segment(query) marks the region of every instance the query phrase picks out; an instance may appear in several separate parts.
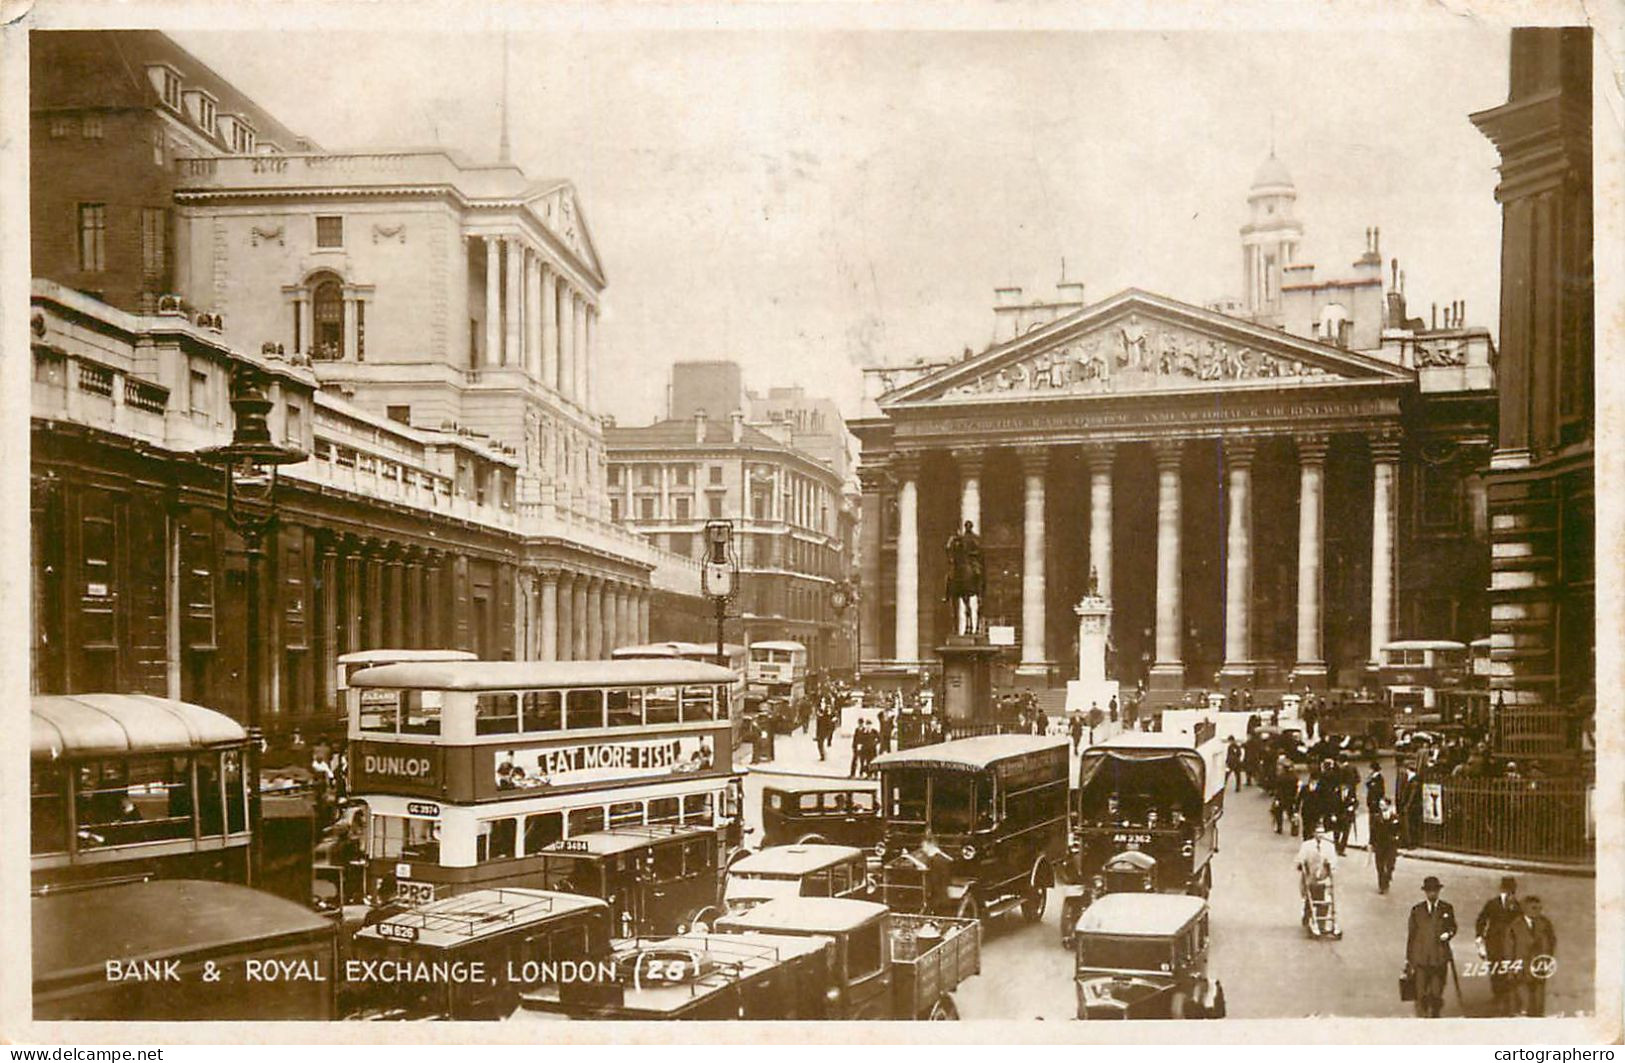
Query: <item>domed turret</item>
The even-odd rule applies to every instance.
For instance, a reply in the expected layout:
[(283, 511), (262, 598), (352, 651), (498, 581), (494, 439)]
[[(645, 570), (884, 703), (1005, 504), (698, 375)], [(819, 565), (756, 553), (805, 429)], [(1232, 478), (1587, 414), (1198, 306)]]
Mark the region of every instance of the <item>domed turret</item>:
[(1291, 176), (1283, 162), (1272, 152), (1264, 161), (1256, 172), (1251, 187), (1253, 191), (1278, 188), (1295, 188)]
[(1297, 193), (1289, 171), (1271, 148), (1270, 153), (1257, 170), (1248, 194), (1249, 222), (1242, 227), (1244, 303), (1247, 316), (1262, 323), (1278, 325), (1280, 320), (1281, 284), (1284, 270), (1294, 263), (1303, 228), (1293, 212)]

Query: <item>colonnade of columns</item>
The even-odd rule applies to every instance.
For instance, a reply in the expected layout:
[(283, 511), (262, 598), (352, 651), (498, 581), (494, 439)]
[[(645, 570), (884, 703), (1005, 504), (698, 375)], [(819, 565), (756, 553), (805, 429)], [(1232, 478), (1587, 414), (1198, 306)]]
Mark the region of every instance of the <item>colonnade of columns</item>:
[[(1224, 676), (1240, 679), (1253, 675), (1253, 508), (1252, 469), (1257, 437), (1223, 439), (1227, 520), (1224, 538)], [(1326, 674), (1323, 629), (1325, 464), (1329, 441), (1323, 433), (1294, 434), (1299, 472), (1295, 673), (1307, 681)], [(1153, 442), (1157, 480), (1155, 615), (1153, 686), (1183, 686), (1182, 439)], [(1039, 671), (1047, 668), (1045, 491), (1048, 447), (1017, 447), (1023, 478), (1023, 541), (1021, 669)], [(1395, 490), (1399, 449), (1398, 435), (1384, 430), (1371, 438), (1373, 526), (1369, 660), (1376, 661), (1380, 647), (1391, 640), (1395, 595)], [(896, 577), (895, 660), (919, 661), (919, 483), (922, 454), (902, 452), (890, 461), (898, 514)], [(1112, 596), (1112, 511), (1115, 444), (1090, 444), (1085, 450), (1089, 481), (1088, 561), (1099, 594)], [(981, 532), (981, 483), (986, 457), (981, 450), (960, 448), (952, 452), (960, 474), (960, 522), (971, 522)]]
[(598, 311), (591, 294), (519, 236), (490, 235), (478, 237), (484, 244), (486, 269), (484, 339), (480, 355), (482, 367), (518, 366), (545, 385), (589, 408), (594, 408), (596, 385), (594, 342)]
[(605, 659), (615, 648), (648, 642), (652, 590), (645, 586), (598, 575), (546, 568), (535, 575), (535, 588), (539, 600), (536, 657), (544, 661)]

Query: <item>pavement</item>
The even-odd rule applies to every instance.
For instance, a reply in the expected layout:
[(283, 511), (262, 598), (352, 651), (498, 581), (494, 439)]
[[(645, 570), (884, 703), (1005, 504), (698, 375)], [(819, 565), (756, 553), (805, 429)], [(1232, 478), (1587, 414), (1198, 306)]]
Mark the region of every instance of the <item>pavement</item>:
[[(1488, 979), (1472, 972), (1475, 950), (1471, 926), (1480, 906), (1495, 895), (1507, 861), (1467, 864), (1463, 856), (1414, 850), (1404, 853), (1388, 895), (1377, 893), (1374, 867), (1365, 848), (1353, 845), (1339, 863), (1337, 878), (1341, 940), (1311, 939), (1302, 927), (1294, 861), (1299, 839), (1272, 831), (1268, 796), (1255, 786), (1227, 793), (1212, 894), (1210, 973), (1224, 986), (1230, 1016), (1239, 1018), (1406, 1017), (1414, 1012), (1397, 998), (1409, 908), (1421, 899), (1420, 882), (1428, 873), (1440, 876), (1461, 928), (1454, 952), (1462, 974), (1460, 999), (1453, 988), (1446, 993), (1445, 1017), (1488, 1015), (1492, 1004)], [(1073, 957), (1059, 946), (1060, 895), (1052, 893), (1046, 913), (1036, 925), (1009, 915), (984, 928), (983, 970), (954, 993), (963, 1019), (1074, 1019)], [(1558, 966), (1548, 985), (1548, 1015), (1573, 1014), (1592, 1007), (1595, 960), (1594, 881), (1565, 868), (1518, 870), (1519, 892), (1539, 894), (1556, 929)], [(758, 827), (763, 782), (775, 775), (848, 776), (851, 734), (840, 733), (822, 762), (809, 734), (778, 735), (773, 762), (745, 767), (747, 830)]]

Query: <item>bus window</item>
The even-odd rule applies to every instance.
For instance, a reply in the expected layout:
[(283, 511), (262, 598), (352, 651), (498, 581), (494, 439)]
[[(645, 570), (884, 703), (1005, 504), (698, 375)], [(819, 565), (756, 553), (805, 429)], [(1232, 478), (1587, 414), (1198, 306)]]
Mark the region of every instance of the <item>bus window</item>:
[(665, 844), (653, 848), (653, 869), (656, 882), (667, 882), (679, 879), (683, 876), (683, 865), (682, 846), (678, 844)]
[(651, 725), (673, 723), (678, 722), (677, 689), (672, 687), (649, 688), (645, 692), (645, 722)]
[(852, 887), (851, 873), (848, 865), (844, 863), (832, 866), (829, 870), (831, 895), (839, 896), (847, 892)]
[(475, 726), (476, 734), (516, 733), (520, 728), (518, 695), (511, 693), (482, 693), (477, 696), (475, 707)]
[(598, 689), (568, 690), (566, 698), (566, 728), (571, 729), (598, 728), (604, 727), (603, 714), (603, 691)]
[(375, 733), (396, 733), (399, 729), (398, 713), (400, 697), (398, 691), (387, 690), (364, 689), (359, 691), (359, 729), (364, 732)]
[(684, 857), (684, 873), (688, 875), (698, 874), (714, 869), (716, 851), (715, 846), (706, 838), (686, 840), (683, 847)]
[(30, 790), (31, 854), (63, 852), (67, 850), (67, 833), (66, 776), (60, 766), (36, 761), (30, 773)]
[(713, 688), (705, 686), (682, 687), (682, 721), (712, 720), (716, 718), (716, 709)]
[(642, 693), (640, 689), (611, 689), (606, 692), (607, 708), (607, 723), (609, 727), (642, 726)]
[(517, 820), (513, 818), (481, 821), (479, 825), (480, 832), (476, 846), (476, 862), (514, 857), (517, 834)]
[(442, 693), (438, 691), (404, 691), (401, 718), (401, 733), (439, 735), (441, 730)]
[(561, 701), (561, 692), (556, 690), (526, 692), (524, 696), (522, 729), (530, 733), (562, 730), (563, 720)]
[(228, 833), (238, 833), (247, 829), (247, 795), (241, 755), (238, 751), (229, 750), (222, 753), (221, 760), (226, 802), (226, 825)]
[(644, 821), (644, 807), (641, 801), (631, 801), (612, 804), (609, 809), (609, 824), (610, 828), (632, 825), (641, 825)]
[(439, 863), (439, 823), (433, 820), (374, 813), (371, 817), (372, 830), (369, 856), (378, 859), (403, 859)]
[(688, 824), (697, 824), (712, 825), (714, 821), (712, 794), (708, 793), (687, 795), (683, 799), (683, 823)]
[(649, 823), (678, 823), (680, 819), (680, 809), (679, 800), (675, 797), (649, 799), (647, 819)]
[(205, 836), (222, 834), (223, 830), (219, 766), (219, 757), (205, 752), (196, 758), (196, 772), (200, 831)]
[(527, 855), (537, 853), (563, 837), (563, 816), (560, 811), (531, 814), (525, 818), (524, 850)]
[(605, 820), (603, 807), (594, 805), (570, 810), (568, 814), (568, 828), (570, 837), (576, 837), (585, 834), (604, 830)]

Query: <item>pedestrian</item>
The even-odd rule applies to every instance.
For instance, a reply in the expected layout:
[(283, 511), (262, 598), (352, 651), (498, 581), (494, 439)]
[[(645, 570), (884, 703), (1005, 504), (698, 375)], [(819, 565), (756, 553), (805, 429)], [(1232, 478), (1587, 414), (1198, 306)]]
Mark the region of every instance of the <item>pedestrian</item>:
[(1383, 797), (1368, 818), (1368, 826), (1370, 849), (1375, 863), (1379, 894), (1386, 894), (1390, 887), (1397, 859), (1399, 820), (1392, 802)]
[(1365, 782), (1365, 802), (1368, 814), (1374, 813), (1387, 797), (1385, 780), (1382, 774), (1380, 762), (1374, 758), (1370, 763), (1370, 774)]
[(1069, 726), (1070, 735), (1075, 753), (1080, 751), (1084, 732), (1084, 724), (1082, 715), (1075, 712), (1070, 717)]
[(1531, 894), (1523, 898), (1520, 915), (1509, 923), (1506, 932), (1505, 956), (1511, 961), (1517, 1013), (1525, 1016), (1544, 1017), (1546, 984), (1551, 972), (1550, 966), (1555, 957), (1555, 930), (1549, 918), (1542, 914), (1542, 903), (1539, 897)]
[(1450, 903), (1441, 899), (1442, 884), (1436, 876), (1428, 875), (1422, 884), (1425, 900), (1414, 905), (1408, 919), (1406, 951), (1406, 972), (1414, 981), (1415, 1011), (1419, 1018), (1438, 1018), (1442, 1008), (1447, 970), (1454, 965), (1450, 943), (1457, 931), (1455, 913)]
[(1286, 757), (1282, 754), (1277, 762), (1271, 807), (1271, 812), (1275, 833), (1279, 834), (1283, 833), (1283, 823), (1290, 824), (1298, 809), (1299, 790), (1297, 777)]
[(1419, 777), (1409, 766), (1401, 764), (1399, 768), (1396, 784), (1397, 811), (1399, 819), (1400, 849), (1414, 848), (1420, 838), (1421, 804), (1421, 785)]
[(1233, 776), (1235, 782), (1235, 789), (1239, 794), (1242, 784), (1242, 771), (1243, 751), (1233, 735), (1227, 738), (1225, 760), (1225, 781), (1227, 785)]
[(1340, 760), (1333, 770), (1335, 783), (1334, 828), (1334, 837), (1339, 855), (1345, 855), (1352, 827), (1357, 814), (1359, 781), (1357, 771), (1349, 761), (1349, 754), (1345, 751), (1340, 756)]
[[(1337, 862), (1333, 847), (1324, 830), (1315, 832), (1301, 844), (1293, 866), (1299, 872), (1299, 883), (1302, 900), (1302, 924), (1310, 928), (1318, 935), (1318, 928), (1312, 926), (1312, 902), (1326, 900), (1328, 892), (1332, 889)], [(1341, 936), (1334, 921), (1332, 936)]]
[(878, 741), (880, 752), (890, 751), (892, 739), (895, 727), (895, 717), (891, 712), (884, 710), (879, 713), (879, 730)]
[(1516, 894), (1516, 882), (1514, 876), (1502, 876), (1498, 894), (1487, 901), (1481, 909), (1475, 921), (1475, 942), (1480, 958), (1489, 964), (1493, 1015), (1500, 1017), (1512, 1015), (1516, 1004), (1513, 979), (1502, 961), (1507, 960), (1508, 928), (1521, 914)]
[(822, 709), (817, 715), (815, 722), (815, 739), (820, 761), (826, 760), (826, 751), (833, 738), (835, 728), (833, 713)]
[(1109, 699), (1108, 710), (1108, 717), (1109, 721), (1114, 723), (1118, 721), (1119, 717), (1119, 703), (1115, 694)]

